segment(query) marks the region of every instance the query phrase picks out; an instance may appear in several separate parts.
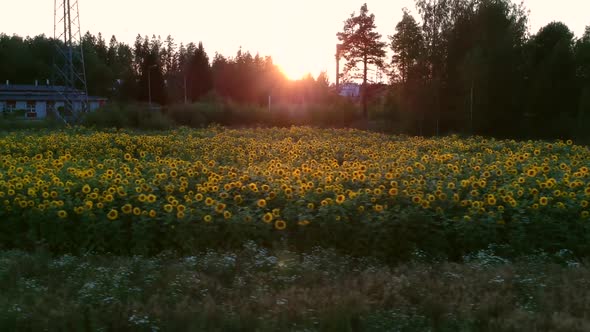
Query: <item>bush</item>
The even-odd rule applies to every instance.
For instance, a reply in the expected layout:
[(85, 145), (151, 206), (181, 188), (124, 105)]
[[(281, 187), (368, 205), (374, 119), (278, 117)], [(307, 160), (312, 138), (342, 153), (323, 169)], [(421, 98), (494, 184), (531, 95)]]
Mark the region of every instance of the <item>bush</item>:
[(92, 112), (86, 114), (82, 122), (84, 126), (99, 128), (131, 128), (149, 130), (163, 130), (171, 128), (173, 124), (171, 120), (164, 115), (160, 110), (149, 109), (148, 107), (143, 105), (121, 104), (110, 104)]
[(35, 120), (19, 118), (20, 119), (10, 118), (4, 118), (0, 117), (0, 130), (12, 131), (13, 130), (20, 130), (43, 129), (54, 129), (59, 128), (64, 126), (64, 123), (50, 118)]
[(181, 104), (170, 106), (167, 111), (168, 117), (173, 120), (175, 124), (195, 128), (199, 128), (206, 127), (212, 124), (225, 124), (228, 118), (227, 111), (222, 104), (209, 102), (210, 103), (202, 102), (188, 105)]
[(355, 105), (347, 100), (341, 99), (336, 99), (324, 104), (279, 104), (271, 105), (269, 110), (267, 106), (243, 105), (229, 103), (225, 105), (226, 110), (229, 117), (228, 124), (239, 126), (259, 126), (282, 127), (299, 126), (303, 125), (327, 128), (340, 128), (350, 126), (360, 119), (360, 113)]

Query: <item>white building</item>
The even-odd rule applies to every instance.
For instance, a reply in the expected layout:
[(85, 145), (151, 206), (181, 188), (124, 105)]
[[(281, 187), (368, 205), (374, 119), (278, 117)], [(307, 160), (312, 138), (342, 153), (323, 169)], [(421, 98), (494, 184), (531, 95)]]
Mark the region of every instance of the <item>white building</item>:
[(65, 105), (65, 99), (64, 95), (68, 95), (68, 99), (74, 100), (73, 106), (75, 111), (81, 111), (84, 99), (88, 99), (88, 107), (90, 111), (94, 111), (106, 103), (106, 98), (90, 96), (86, 98), (83, 92), (78, 90), (68, 91), (62, 86), (38, 85), (15, 85), (7, 83), (0, 86), (0, 112), (13, 113), (19, 112), (26, 119), (42, 119), (52, 112), (58, 110)]
[(355, 83), (345, 83), (340, 85), (339, 90), (339, 95), (346, 97), (354, 98), (358, 98), (360, 95), (360, 85)]

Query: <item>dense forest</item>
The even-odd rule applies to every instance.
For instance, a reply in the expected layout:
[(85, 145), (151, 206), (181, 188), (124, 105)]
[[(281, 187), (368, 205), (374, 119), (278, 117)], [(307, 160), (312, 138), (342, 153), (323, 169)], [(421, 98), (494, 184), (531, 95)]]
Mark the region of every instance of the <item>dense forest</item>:
[[(391, 24), (392, 34), (379, 41), (378, 59), (372, 64), (391, 73), (388, 94), (379, 100), (368, 100), (371, 108), (380, 103), (380, 109), (389, 121), (398, 123), (400, 130), (410, 134), (427, 135), (457, 133), (512, 137), (569, 137), (582, 135), (590, 126), (590, 26), (578, 37), (562, 22), (551, 22), (534, 33), (528, 30), (528, 13), (523, 4), (517, 5), (508, 0), (416, 0), (417, 18), (405, 8), (400, 22)], [(287, 80), (270, 58), (238, 50), (234, 56), (209, 55), (201, 43), (177, 44), (172, 36), (165, 38), (138, 35), (133, 45), (120, 42), (113, 35), (108, 42), (100, 33), (96, 36), (87, 31), (82, 39), (89, 93), (127, 102), (148, 101), (148, 76), (150, 77), (152, 101), (165, 105), (204, 100), (231, 100), (237, 103), (265, 105), (270, 94), (276, 101), (326, 103), (331, 90), (326, 73), (296, 81)], [(25, 38), (0, 34), (0, 80), (26, 84), (51, 78), (55, 47), (53, 40), (43, 35)], [(369, 16), (366, 5), (361, 8), (361, 15)], [(384, 50), (388, 50), (392, 57), (386, 58)]]

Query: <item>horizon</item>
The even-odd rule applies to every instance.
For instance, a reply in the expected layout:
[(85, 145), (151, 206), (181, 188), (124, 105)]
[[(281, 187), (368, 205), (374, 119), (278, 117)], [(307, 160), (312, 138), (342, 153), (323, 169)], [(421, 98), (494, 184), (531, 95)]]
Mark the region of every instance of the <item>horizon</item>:
[[(403, 7), (408, 8), (413, 16), (420, 22), (413, 0), (402, 0), (393, 4), (375, 0), (357, 1), (347, 0), (322, 2), (303, 0), (297, 3), (280, 3), (270, 0), (258, 0), (252, 3), (228, 0), (221, 2), (194, 5), (185, 0), (170, 0), (165, 8), (150, 7), (140, 0), (130, 0), (122, 4), (113, 0), (105, 0), (100, 3), (80, 0), (81, 33), (88, 31), (94, 35), (102, 34), (107, 43), (113, 34), (120, 41), (132, 46), (136, 36), (159, 36), (164, 40), (168, 34), (173, 37), (177, 45), (202, 42), (211, 60), (216, 52), (225, 56), (234, 56), (239, 49), (263, 56), (271, 56), (274, 62), (289, 79), (298, 79), (310, 73), (315, 79), (323, 70), (327, 72), (330, 82), (334, 83), (336, 33), (341, 31), (344, 21), (354, 12), (358, 13), (360, 6), (366, 1), (370, 12), (376, 16), (377, 31), (381, 33), (383, 41), (388, 41), (388, 36), (395, 33), (395, 26), (401, 19)], [(11, 15), (5, 16), (0, 23), (0, 32), (24, 37), (42, 35), (53, 37), (53, 4), (49, 1), (23, 0), (10, 5)], [(529, 34), (535, 34), (540, 28), (553, 21), (561, 21), (571, 29), (577, 38), (581, 37), (586, 26), (590, 25), (579, 13), (590, 10), (590, 5), (583, 0), (562, 0), (558, 9), (542, 0), (528, 0), (523, 3), (529, 14)], [(138, 15), (130, 16), (130, 12), (141, 4), (145, 6)], [(214, 21), (219, 17), (208, 13), (223, 12), (222, 20)], [(19, 13), (28, 13), (30, 18), (24, 21)], [(216, 23), (222, 28), (213, 29), (209, 28)], [(29, 14), (29, 8), (37, 8), (33, 14)], [(202, 7), (207, 15), (198, 15)], [(188, 8), (180, 12), (176, 12), (177, 8)], [(120, 8), (113, 12), (114, 3)], [(387, 63), (392, 51), (388, 50)], [(160, 19), (162, 23), (154, 25)], [(115, 25), (110, 22), (122, 22)], [(234, 10), (228, 11), (228, 6)]]

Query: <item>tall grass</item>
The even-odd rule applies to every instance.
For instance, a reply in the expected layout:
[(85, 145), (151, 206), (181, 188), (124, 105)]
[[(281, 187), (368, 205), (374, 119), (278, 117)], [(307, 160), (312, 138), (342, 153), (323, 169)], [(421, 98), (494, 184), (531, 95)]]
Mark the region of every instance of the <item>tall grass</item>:
[(589, 331), (590, 292), (587, 286), (590, 270), (587, 265), (561, 257), (537, 256), (517, 263), (503, 260), (486, 251), (474, 253), (461, 264), (426, 262), (418, 258), (412, 263), (390, 266), (368, 259), (356, 259), (318, 248), (310, 252), (298, 253), (281, 248), (267, 250), (250, 243), (233, 252), (209, 251), (187, 257), (164, 254), (154, 257), (125, 257), (92, 255), (76, 256), (55, 256), (42, 252), (0, 251), (0, 331), (337, 331)]

